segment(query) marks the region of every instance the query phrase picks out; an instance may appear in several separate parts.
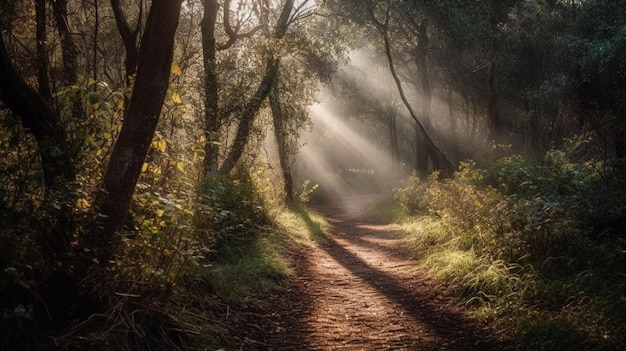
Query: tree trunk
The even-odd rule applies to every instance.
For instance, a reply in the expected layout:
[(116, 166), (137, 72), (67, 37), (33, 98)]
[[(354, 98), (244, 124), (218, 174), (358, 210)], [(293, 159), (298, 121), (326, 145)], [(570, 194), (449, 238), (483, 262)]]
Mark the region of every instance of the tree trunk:
[[(126, 56), (124, 61), (125, 67), (125, 83), (127, 87), (130, 87), (132, 83), (132, 77), (136, 75), (137, 71), (139, 56), (139, 51), (137, 45), (137, 38), (139, 31), (141, 20), (141, 11), (139, 17), (138, 22), (134, 31), (131, 27), (122, 11), (119, 0), (110, 0), (111, 4), (119, 34), (120, 33), (125, 49)], [(124, 112), (126, 113), (130, 104), (129, 98), (126, 96), (124, 100)]]
[[(79, 51), (73, 38), (70, 30), (67, 9), (67, 0), (56, 0), (52, 2), (55, 21), (60, 40), (62, 57), (62, 72), (61, 83), (63, 87), (79, 86), (78, 63), (78, 57)], [(82, 101), (82, 95), (80, 90), (69, 90), (74, 93), (68, 97), (71, 108), (72, 119), (75, 121), (87, 121), (87, 116)], [(72, 156), (76, 159), (84, 142), (81, 138), (70, 138), (70, 145)]]
[(270, 57), (267, 61), (267, 64), (264, 76), (252, 99), (247, 103), (241, 116), (234, 142), (228, 155), (219, 169), (219, 174), (227, 174), (232, 171), (243, 153), (251, 132), (254, 121), (264, 99), (268, 96), (278, 71), (279, 62), (277, 58)]
[(492, 61), (488, 66), (488, 108), (489, 130), (489, 139), (497, 144), (503, 143), (504, 136), (502, 124), (499, 111), (497, 94), (496, 81), (495, 66)]
[(279, 160), (283, 181), (284, 199), (287, 204), (293, 204), (293, 181), (290, 166), (286, 130), (284, 113), (275, 87), (269, 92), (269, 99), (272, 112), (274, 133), (277, 145)]
[(416, 124), (414, 126), (416, 155), (415, 156), (415, 169), (421, 177), (426, 177), (429, 172), (429, 161), (428, 144), (421, 128)]
[[(234, 141), (230, 151), (219, 169), (219, 174), (226, 174), (231, 172), (240, 158), (248, 141), (255, 117), (259, 110), (263, 101), (267, 96), (277, 75), (279, 66), (280, 58), (268, 53), (265, 72), (264, 76), (252, 99), (247, 103), (241, 116), (240, 121)], [(294, 0), (286, 0), (272, 36), (273, 39), (282, 39), (287, 31), (290, 16), (294, 6)]]
[(113, 149), (99, 190), (96, 195), (94, 207), (98, 213), (96, 220), (96, 228), (88, 235), (88, 244), (92, 246), (101, 265), (106, 265), (114, 251), (117, 244), (115, 233), (123, 227), (133, 193), (152, 139), (157, 126), (168, 86), (173, 54), (174, 37), (178, 24), (182, 0), (154, 0), (151, 6), (139, 52), (137, 73), (134, 87), (121, 131)]
[(219, 110), (218, 79), (216, 69), (216, 47), (215, 28), (219, 4), (217, 0), (204, 0), (204, 15), (201, 24), (202, 44), (204, 68), (204, 86), (205, 96), (204, 98), (205, 120), (204, 130), (206, 142), (204, 149), (205, 153), (203, 168), (203, 179), (207, 179), (216, 175), (218, 167), (219, 145), (219, 132), (221, 128), (221, 122)]
[[(390, 70), (395, 83), (401, 98), (410, 115), (415, 122), (417, 127), (422, 135), (427, 146), (426, 152), (430, 155), (433, 162), (433, 166), (446, 174), (450, 174), (454, 169), (452, 162), (448, 160), (448, 159), (434, 143), (428, 133), (428, 132), (423, 123), (417, 115), (405, 93), (400, 79), (396, 70), (391, 49), (391, 42), (388, 31), (388, 23), (380, 23), (374, 18), (372, 19), (376, 21), (376, 25), (383, 37), (385, 48), (385, 52)], [(417, 155), (419, 155), (420, 150), (416, 149)]]
[(51, 102), (52, 95), (50, 89), (50, 84), (48, 76), (48, 54), (47, 50), (46, 11), (46, 5), (45, 0), (36, 0), (35, 3), (36, 27), (36, 46), (37, 68), (37, 73), (38, 89), (39, 95), (47, 101)]
[[(428, 66), (428, 53), (429, 39), (427, 33), (427, 23), (423, 20), (417, 27), (417, 43), (416, 56), (419, 83), (422, 95), (421, 119), (427, 131), (432, 131), (432, 87), (430, 81), (430, 76)], [(426, 143), (427, 154), (430, 159), (435, 170), (445, 170), (445, 164), (442, 163), (442, 157), (439, 150), (434, 147), (434, 143)]]
[(63, 85), (67, 86), (78, 83), (78, 49), (72, 37), (69, 26), (67, 10), (67, 0), (55, 0), (53, 3), (53, 11), (55, 19), (57, 31), (59, 32), (63, 62), (63, 75), (61, 80)]
[(72, 185), (75, 179), (75, 168), (68, 147), (65, 131), (57, 115), (47, 102), (18, 75), (10, 61), (2, 36), (0, 34), (0, 77), (0, 98), (6, 105), (19, 119), (23, 127), (31, 132), (36, 141), (41, 161), (46, 190), (46, 194), (44, 206), (50, 219), (49, 226), (39, 234), (38, 239), (40, 245), (45, 254), (52, 256), (47, 258), (53, 259), (66, 253), (69, 247), (73, 224), (71, 211), (75, 200)]
[(461, 155), (460, 140), (462, 136), (457, 132), (458, 126), (458, 122), (456, 116), (456, 112), (455, 103), (453, 95), (453, 91), (449, 88), (447, 96), (448, 111), (449, 131), (449, 142), (452, 154), (457, 160), (461, 160), (465, 158)]
[(73, 181), (75, 177), (74, 167), (68, 151), (65, 131), (61, 125), (58, 117), (48, 103), (21, 78), (14, 69), (11, 63), (3, 40), (0, 40), (0, 77), (0, 98), (19, 118), (23, 126), (33, 134), (37, 143), (41, 159), (45, 183), (49, 187), (53, 186), (58, 180)]
[(390, 149), (393, 162), (395, 166), (399, 165), (399, 147), (397, 127), (397, 113), (393, 107), (388, 111), (387, 120), (387, 124), (390, 140)]

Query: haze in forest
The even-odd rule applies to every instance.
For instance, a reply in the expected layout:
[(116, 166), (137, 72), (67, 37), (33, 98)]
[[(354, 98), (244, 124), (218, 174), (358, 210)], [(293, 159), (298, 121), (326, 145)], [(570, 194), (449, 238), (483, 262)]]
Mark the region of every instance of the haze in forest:
[(372, 54), (370, 47), (352, 53), (347, 64), (339, 68), (336, 79), (319, 92), (318, 102), (308, 108), (312, 128), (301, 139), (301, 147), (296, 156), (294, 175), (299, 183), (309, 180), (320, 187), (316, 190), (336, 200), (346, 199), (355, 193), (367, 193), (374, 194), (389, 190), (400, 179), (406, 174), (406, 167), (403, 167), (392, 157), (390, 147), (386, 141), (385, 129), (366, 111), (353, 110), (352, 105), (360, 103), (358, 97), (367, 96), (370, 104), (380, 104), (379, 100), (390, 98), (384, 94), (394, 91), (386, 71), (380, 68), (376, 71), (369, 69), (375, 65), (368, 57)]
[[(370, 239), (379, 234), (332, 230), (333, 220), (358, 211), (371, 202), (377, 219), (388, 219), (407, 241), (410, 258), (422, 274), (432, 274), (438, 283), (413, 296), (452, 302), (467, 318), (484, 324), (513, 349), (623, 350), (626, 343), (626, 92), (626, 22), (624, 0), (474, 0), (470, 1), (346, 0), (0, 0), (0, 350), (48, 350), (247, 349), (229, 344), (239, 322), (262, 314), (280, 319), (281, 311), (256, 312), (269, 306), (261, 296), (295, 292), (291, 283), (314, 265), (312, 251), (327, 251), (334, 238), (394, 254)], [(298, 325), (308, 322), (310, 295), (292, 314)], [(278, 337), (286, 327), (270, 324), (254, 329)], [(331, 257), (356, 273), (349, 260)], [(441, 327), (452, 344), (458, 336)], [(414, 340), (426, 340), (419, 327)], [(397, 273), (414, 274), (400, 265)]]

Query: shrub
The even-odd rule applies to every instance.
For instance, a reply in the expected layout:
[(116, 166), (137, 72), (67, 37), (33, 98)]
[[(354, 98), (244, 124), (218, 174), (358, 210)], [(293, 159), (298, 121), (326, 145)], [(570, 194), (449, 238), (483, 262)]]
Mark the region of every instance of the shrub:
[(624, 185), (610, 165), (597, 162), (573, 162), (561, 151), (550, 151), (539, 164), (522, 156), (515, 155), (497, 160), (488, 171), (478, 170), (473, 162), (463, 162), (452, 179), (440, 179), (436, 173), (425, 182), (410, 177), (403, 187), (394, 191), (395, 197), (407, 216), (402, 227), (419, 257), (442, 281), (443, 289), (462, 303), (477, 307), (474, 316), (493, 319), (508, 335), (517, 336), (522, 349), (529, 347), (552, 349), (560, 341), (590, 349), (618, 349), (623, 342), (626, 307), (624, 296), (626, 256), (623, 237), (625, 204)]
[(196, 224), (196, 228), (200, 231), (200, 236), (212, 250), (208, 258), (215, 260), (223, 259), (244, 254), (246, 248), (254, 243), (265, 226), (269, 225), (270, 221), (264, 209), (261, 199), (258, 195), (252, 182), (248, 179), (236, 180), (226, 176), (219, 176), (205, 182), (201, 200), (199, 219)]

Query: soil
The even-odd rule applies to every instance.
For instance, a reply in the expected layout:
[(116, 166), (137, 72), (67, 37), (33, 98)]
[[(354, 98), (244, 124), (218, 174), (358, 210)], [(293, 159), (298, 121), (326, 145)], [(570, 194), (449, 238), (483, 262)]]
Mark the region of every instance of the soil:
[(254, 305), (232, 308), (224, 319), (225, 324), (233, 329), (233, 350), (483, 350), (500, 350), (506, 348), (496, 341), (488, 327), (466, 319), (461, 308), (454, 305), (437, 291), (437, 285), (426, 269), (413, 260), (405, 242), (390, 226), (366, 211), (373, 198), (361, 196), (349, 206), (325, 206), (315, 209), (324, 215), (331, 226), (326, 243), (313, 247), (296, 246), (293, 251), (293, 262), (296, 273), (286, 288), (256, 296), (263, 306)]

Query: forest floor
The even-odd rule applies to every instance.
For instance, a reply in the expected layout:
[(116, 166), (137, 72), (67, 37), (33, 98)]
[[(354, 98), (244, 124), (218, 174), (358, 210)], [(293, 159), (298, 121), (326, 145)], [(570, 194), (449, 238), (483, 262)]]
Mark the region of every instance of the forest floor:
[(468, 320), (463, 316), (463, 310), (438, 293), (435, 282), (426, 269), (414, 262), (404, 241), (390, 226), (366, 211), (371, 201), (361, 196), (351, 207), (327, 206), (315, 207), (329, 222), (326, 242), (315, 247), (296, 246), (293, 255), (295, 273), (286, 289), (254, 296), (263, 306), (254, 304), (230, 309), (223, 317), (225, 324), (232, 328), (236, 350), (486, 350), (501, 350), (507, 348), (496, 341), (488, 327)]

